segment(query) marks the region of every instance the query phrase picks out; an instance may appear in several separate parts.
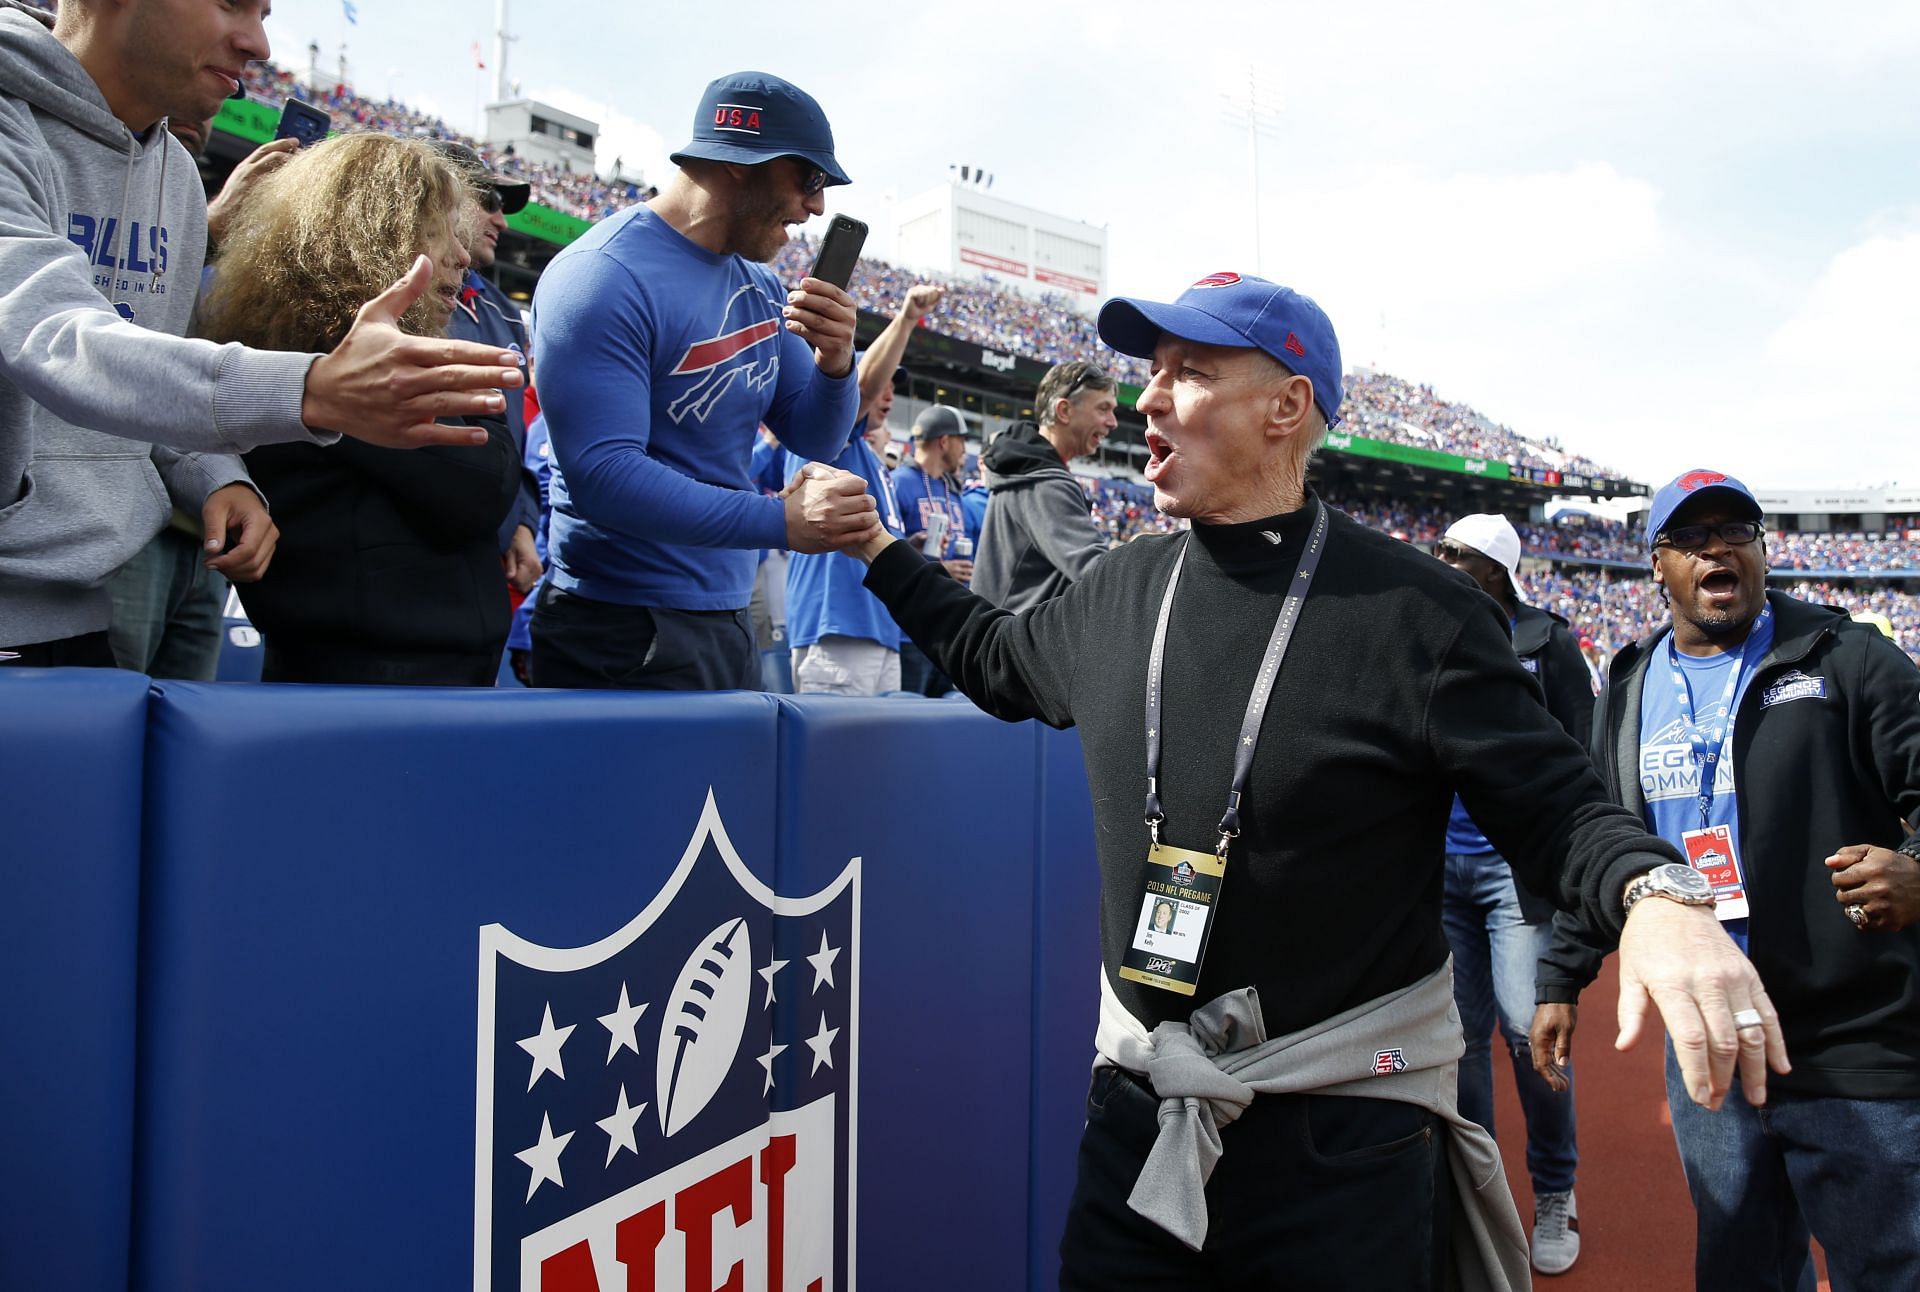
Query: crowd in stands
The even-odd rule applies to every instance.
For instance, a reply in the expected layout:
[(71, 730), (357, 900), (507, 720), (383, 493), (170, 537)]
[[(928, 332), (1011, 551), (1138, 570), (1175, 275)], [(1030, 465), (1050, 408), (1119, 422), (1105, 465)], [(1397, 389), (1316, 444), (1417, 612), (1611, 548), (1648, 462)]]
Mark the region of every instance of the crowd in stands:
[(549, 208), (588, 222), (598, 221), (654, 194), (653, 188), (623, 179), (605, 180), (590, 169), (576, 171), (515, 156), (511, 145), (499, 150), (460, 134), (439, 117), (421, 113), (393, 100), (378, 101), (362, 97), (343, 85), (313, 91), (293, 74), (270, 63), (254, 63), (246, 68), (247, 91), (267, 102), (276, 104), (291, 96), (323, 108), (333, 116), (336, 129), (369, 130), (406, 138), (454, 140), (475, 148), (496, 170), (528, 180), (532, 187), (532, 200)]
[[(943, 300), (921, 325), (977, 344), (1054, 363), (1093, 356), (1125, 383), (1143, 386), (1149, 377), (1146, 363), (1107, 350), (1098, 340), (1093, 321), (1066, 296), (1050, 293), (1032, 297), (984, 279), (911, 273), (880, 261), (862, 258), (850, 289), (864, 309), (889, 317), (898, 312), (908, 288), (918, 281), (937, 281), (946, 289)], [(1618, 478), (1622, 474), (1565, 451), (1553, 440), (1532, 441), (1465, 405), (1442, 400), (1428, 387), (1383, 374), (1350, 373), (1342, 415), (1347, 429), (1370, 438), (1520, 466)], [(774, 266), (786, 281), (798, 281), (811, 264), (818, 247), (804, 235), (786, 244)]]

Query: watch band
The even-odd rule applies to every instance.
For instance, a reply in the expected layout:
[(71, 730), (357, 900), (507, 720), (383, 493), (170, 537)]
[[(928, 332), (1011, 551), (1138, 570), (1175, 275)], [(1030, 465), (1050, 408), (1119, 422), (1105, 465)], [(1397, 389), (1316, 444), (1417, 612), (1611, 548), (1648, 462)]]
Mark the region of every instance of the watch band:
[(1679, 891), (1661, 872), (1668, 868), (1663, 865), (1643, 874), (1631, 882), (1623, 894), (1622, 903), (1623, 919), (1637, 903), (1647, 897), (1660, 897), (1684, 905), (1710, 907), (1715, 906), (1715, 898), (1710, 888), (1697, 895), (1689, 895)]

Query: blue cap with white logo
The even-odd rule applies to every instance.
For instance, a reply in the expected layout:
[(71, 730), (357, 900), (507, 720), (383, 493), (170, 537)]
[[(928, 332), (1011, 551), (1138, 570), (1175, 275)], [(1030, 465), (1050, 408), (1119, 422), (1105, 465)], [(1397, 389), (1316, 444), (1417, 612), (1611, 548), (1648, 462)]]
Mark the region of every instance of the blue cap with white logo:
[(1338, 423), (1342, 394), (1342, 366), (1338, 342), (1330, 319), (1312, 299), (1264, 279), (1224, 271), (1201, 278), (1169, 305), (1119, 296), (1105, 303), (1096, 323), (1101, 339), (1116, 352), (1149, 359), (1163, 331), (1187, 340), (1227, 347), (1260, 349), (1295, 374), (1310, 378), (1315, 401), (1330, 428)]
[(1648, 518), (1645, 537), (1650, 549), (1665, 530), (1676, 511), (1699, 497), (1718, 495), (1736, 503), (1755, 521), (1765, 518), (1763, 508), (1751, 491), (1740, 481), (1721, 472), (1698, 468), (1684, 472), (1664, 486), (1655, 494)]
[(767, 73), (747, 71), (724, 76), (709, 83), (696, 115), (692, 141), (669, 157), (676, 165), (689, 157), (757, 166), (779, 156), (797, 156), (813, 164), (826, 174), (829, 184), (846, 184), (851, 182), (834, 157), (834, 142), (829, 122), (816, 100), (790, 82)]

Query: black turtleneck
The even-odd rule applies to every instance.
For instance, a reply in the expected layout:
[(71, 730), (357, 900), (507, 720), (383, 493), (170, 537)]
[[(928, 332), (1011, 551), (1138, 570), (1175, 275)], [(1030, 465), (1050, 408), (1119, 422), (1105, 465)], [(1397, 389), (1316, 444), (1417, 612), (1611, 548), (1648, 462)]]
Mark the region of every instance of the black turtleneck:
[(1676, 855), (1610, 802), (1585, 753), (1546, 713), (1535, 684), (1516, 659), (1500, 609), (1469, 579), (1423, 553), (1333, 513), (1327, 547), (1265, 717), (1198, 992), (1191, 998), (1118, 979), (1114, 971), (1138, 916), (1146, 851), (1144, 685), (1157, 608), (1181, 544), (1190, 545), (1166, 638), (1161, 785), (1167, 843), (1211, 851), (1231, 780), (1234, 748), (1254, 678), (1319, 503), (1311, 497), (1301, 510), (1244, 525), (1195, 525), (1187, 535), (1142, 537), (1109, 554), (1062, 596), (1014, 617), (979, 600), (899, 543), (876, 559), (867, 580), (905, 630), (978, 705), (999, 717), (1079, 726), (1093, 797), (1102, 886), (1102, 947), (1110, 985), (1148, 1028), (1238, 986), (1259, 989), (1269, 1034), (1283, 1034), (1415, 981), (1441, 964), (1448, 953), (1439, 918), (1445, 827), (1454, 791), (1525, 883), (1618, 932), (1620, 893), (1630, 875)]

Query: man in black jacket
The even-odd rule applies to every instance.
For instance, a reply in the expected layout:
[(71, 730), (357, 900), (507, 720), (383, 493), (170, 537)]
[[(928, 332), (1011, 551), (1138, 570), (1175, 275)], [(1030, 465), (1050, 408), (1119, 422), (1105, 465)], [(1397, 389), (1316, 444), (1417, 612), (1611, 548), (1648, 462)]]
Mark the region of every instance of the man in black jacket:
[[(1457, 572), (1329, 510), (1305, 488), (1306, 462), (1340, 409), (1341, 367), (1332, 325), (1312, 301), (1271, 283), (1226, 272), (1203, 279), (1171, 305), (1116, 299), (1099, 316), (1104, 341), (1154, 363), (1142, 400), (1157, 507), (1194, 522), (1189, 534), (1144, 538), (1107, 554), (1062, 595), (1015, 616), (975, 597), (905, 545), (871, 533), (854, 548), (871, 563), (867, 584), (962, 690), (997, 717), (1079, 725), (1091, 785), (1102, 883), (1103, 991), (1097, 1069), (1063, 1248), (1063, 1288), (1443, 1287), (1450, 1259), (1525, 1282), (1524, 1239), (1487, 1137), (1453, 1110), (1458, 1037), (1439, 915), (1443, 824), (1455, 791), (1527, 881), (1622, 937), (1623, 1043), (1636, 1039), (1651, 998), (1675, 1033), (1699, 1099), (1717, 1105), (1737, 1063), (1760, 1096), (1768, 1061), (1785, 1066), (1777, 1036), (1737, 1035), (1732, 1010), (1772, 1010), (1755, 976), (1706, 911), (1673, 900), (1639, 900), (1627, 918), (1627, 895), (1683, 896), (1674, 877), (1651, 872), (1675, 853), (1609, 802), (1584, 751), (1545, 714), (1494, 604)], [(1287, 1094), (1253, 1073), (1293, 1038), (1330, 1059), (1325, 1078)], [(1173, 938), (1151, 931), (1151, 905), (1163, 896), (1181, 903)], [(1473, 1242), (1448, 1248), (1454, 1214), (1467, 1219)], [(1463, 1171), (1464, 1150), (1483, 1151), (1476, 1175)]]
[[(1897, 646), (1840, 611), (1766, 591), (1761, 505), (1739, 481), (1713, 470), (1686, 471), (1656, 494), (1648, 525), (1653, 571), (1672, 608), (1672, 625), (1616, 655), (1601, 703), (1594, 755), (1615, 798), (1692, 856), (1713, 881), (1719, 917), (1750, 957), (1778, 1008), (1794, 1070), (1769, 1083), (1768, 1107), (1756, 1112), (1737, 1085), (1720, 1116), (1703, 1119), (1678, 1090), (1672, 1057), (1667, 1070), (1673, 1126), (1697, 1213), (1696, 1277), (1699, 1288), (1791, 1290), (1811, 1284), (1808, 1231), (1824, 1245), (1835, 1288), (1920, 1288), (1920, 861), (1920, 700), (1920, 675)], [(1593, 977), (1608, 939), (1564, 915), (1540, 973), (1532, 1052), (1544, 1076), (1570, 1047), (1577, 994)]]
[[(1496, 1024), (1510, 1052), (1526, 1133), (1526, 1156), (1536, 1205), (1530, 1256), (1535, 1268), (1551, 1275), (1565, 1272), (1579, 1258), (1580, 1240), (1574, 1191), (1578, 1155), (1571, 1071), (1562, 1083), (1549, 1083), (1534, 1068), (1528, 1048), (1537, 963), (1552, 941), (1552, 901), (1517, 884), (1510, 868), (1456, 797), (1448, 823), (1442, 917), (1454, 963), (1453, 988), (1467, 1047), (1460, 1061), (1459, 1100), (1461, 1114), (1493, 1131), (1491, 1036)], [(1515, 653), (1540, 686), (1553, 719), (1584, 747), (1591, 732), (1593, 693), (1584, 660), (1564, 618), (1522, 602), (1514, 577), (1523, 545), (1505, 515), (1478, 512), (1456, 519), (1434, 549), (1438, 558), (1472, 578), (1497, 603), (1512, 626)], [(1524, 776), (1526, 769), (1510, 765), (1511, 772)]]
[(990, 494), (974, 567), (973, 588), (987, 601), (1017, 612), (1059, 594), (1086, 571), (1109, 546), (1093, 522), (1086, 492), (1068, 468), (1074, 459), (1091, 455), (1116, 425), (1116, 382), (1105, 370), (1090, 361), (1078, 360), (1051, 367), (1038, 387), (1034, 407), (1040, 422), (1016, 422), (994, 439), (981, 456), (983, 475)]

